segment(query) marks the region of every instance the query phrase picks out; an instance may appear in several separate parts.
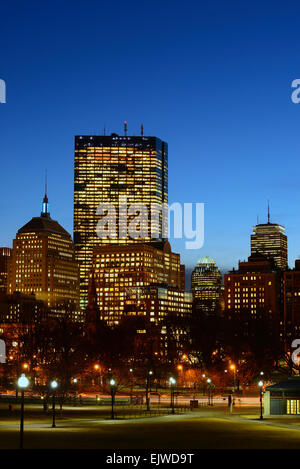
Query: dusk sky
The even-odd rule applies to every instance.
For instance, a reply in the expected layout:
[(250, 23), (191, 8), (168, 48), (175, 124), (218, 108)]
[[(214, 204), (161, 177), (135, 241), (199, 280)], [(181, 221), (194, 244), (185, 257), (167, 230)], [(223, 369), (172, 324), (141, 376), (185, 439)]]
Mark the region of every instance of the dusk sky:
[(0, 200), (0, 246), (10, 246), (17, 230), (40, 211), (44, 187), (44, 172), (48, 168), (48, 193), (52, 217), (73, 234), (73, 178), (74, 136), (82, 134), (102, 134), (105, 125), (108, 134), (114, 132), (122, 134), (124, 120), (128, 120), (128, 135), (138, 135), (143, 122), (145, 135), (157, 136), (169, 143), (169, 202), (205, 202), (205, 244), (201, 250), (184, 250), (184, 241), (171, 241), (173, 251), (181, 253), (183, 263), (191, 268), (200, 256), (211, 255), (223, 270), (231, 268), (249, 255), (250, 235), (258, 215), (260, 223), (266, 221), (268, 198), (271, 206), (271, 221), (285, 225), (288, 238), (289, 260), (290, 267), (300, 255), (300, 191), (299, 166), (300, 105), (291, 101), (292, 81), (300, 77), (300, 6), (295, 2), (229, 2), (165, 1), (63, 2), (54, 0), (50, 2), (20, 1), (5, 2), (1, 6), (0, 39), (1, 43), (0, 76), (7, 84), (7, 104), (0, 104), (0, 153), (1, 157)]

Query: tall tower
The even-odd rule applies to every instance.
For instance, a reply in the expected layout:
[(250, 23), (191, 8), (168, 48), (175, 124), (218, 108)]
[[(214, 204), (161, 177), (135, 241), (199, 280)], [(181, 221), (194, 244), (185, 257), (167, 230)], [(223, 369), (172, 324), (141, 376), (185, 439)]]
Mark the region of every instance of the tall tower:
[[(168, 151), (167, 144), (158, 138), (142, 136), (138, 137), (127, 136), (127, 125), (124, 137), (113, 134), (109, 136), (75, 136), (75, 143), (74, 206), (74, 240), (77, 259), (80, 265), (80, 276), (81, 306), (86, 308), (88, 293), (88, 283), (94, 247), (103, 245), (154, 242), (163, 242), (162, 223), (162, 217), (158, 213), (157, 224), (158, 237), (152, 239), (150, 229), (147, 229), (147, 234), (131, 240), (127, 232), (127, 228), (119, 211), (119, 204), (120, 198), (125, 199), (128, 207), (132, 204), (140, 203), (145, 204), (150, 214), (151, 204), (162, 204), (168, 202)], [(97, 235), (97, 225), (102, 216), (97, 213), (98, 205), (107, 203), (113, 204), (116, 211), (116, 236), (104, 238)], [(150, 228), (150, 220), (148, 226)]]
[(11, 249), (7, 247), (0, 247), (0, 292), (6, 292), (7, 288), (8, 269), (10, 257), (11, 257)]
[(56, 221), (50, 217), (48, 199), (45, 193), (40, 217), (34, 217), (29, 222), (19, 229), (13, 242), (13, 248), (10, 263), (8, 282), (8, 294), (17, 291), (27, 294), (34, 293), (37, 299), (43, 301), (48, 307), (72, 306), (79, 307), (79, 272), (78, 265), (75, 259), (74, 246), (70, 234)]
[(268, 207), (268, 221), (264, 224), (258, 224), (252, 228), (254, 232), (251, 236), (251, 255), (259, 253), (273, 260), (277, 268), (284, 271), (287, 267), (287, 237), (285, 234), (285, 228), (281, 225), (270, 222), (270, 216), (269, 205)]

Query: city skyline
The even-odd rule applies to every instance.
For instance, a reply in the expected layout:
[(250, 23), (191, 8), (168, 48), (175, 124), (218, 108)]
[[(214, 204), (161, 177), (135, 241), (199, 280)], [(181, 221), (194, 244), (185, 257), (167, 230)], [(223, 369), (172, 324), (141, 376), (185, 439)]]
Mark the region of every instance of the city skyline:
[[(172, 241), (172, 250), (181, 254), (182, 262), (191, 270), (200, 256), (212, 256), (223, 271), (227, 271), (250, 254), (249, 236), (258, 214), (260, 221), (266, 221), (266, 199), (270, 199), (271, 221), (284, 225), (289, 241), (289, 265), (293, 266), (300, 253), (298, 238), (300, 218), (296, 215), (300, 197), (297, 171), (299, 107), (291, 101), (291, 82), (298, 77), (297, 44), (299, 25), (299, 6), (294, 6), (290, 12), (281, 5), (273, 5), (271, 13), (265, 4), (256, 9), (233, 2), (226, 6), (218, 2), (218, 7), (187, 4), (183, 13), (178, 2), (159, 6), (159, 16), (133, 2), (115, 9), (112, 16), (112, 6), (88, 2), (84, 7), (71, 10), (61, 5), (59, 17), (51, 10), (45, 14), (35, 1), (30, 8), (22, 4), (13, 14), (9, 4), (3, 6), (3, 16), (7, 18), (0, 34), (4, 46), (1, 61), (1, 78), (5, 80), (7, 88), (7, 103), (0, 105), (0, 122), (2, 170), (0, 215), (4, 223), (0, 238), (0, 245), (11, 247), (11, 242), (17, 229), (39, 211), (39, 199), (43, 189), (44, 170), (48, 167), (49, 187), (53, 216), (63, 224), (69, 232), (73, 233), (73, 139), (76, 134), (101, 134), (105, 126), (108, 136), (112, 131), (122, 135), (123, 121), (128, 120), (128, 133), (138, 135), (143, 122), (145, 135), (156, 135), (169, 144), (169, 202), (205, 202), (205, 246), (197, 252), (186, 251), (179, 240)], [(86, 68), (78, 66), (82, 49), (85, 62), (93, 63), (93, 73), (87, 73)], [(99, 16), (107, 18), (100, 28), (97, 20)], [(26, 36), (23, 41), (23, 22), (26, 22)], [(91, 19), (88, 7), (93, 7), (95, 14)], [(55, 23), (55, 37), (52, 36), (52, 19)], [(151, 74), (151, 66), (162, 72)], [(35, 16), (31, 16), (31, 8), (35, 8)], [(89, 22), (82, 21), (88, 14)]]
[(300, 444), (300, 204), (299, 161), (300, 83), (299, 51), (300, 7), (299, 2), (220, 0), (213, 2), (168, 0), (158, 2), (78, 0), (72, 2), (28, 0), (1, 4), (0, 116), (0, 449), (98, 449), (99, 463), (136, 465), (189, 464), (203, 460), (202, 450), (239, 449), (297, 449)]
[[(190, 251), (186, 250), (182, 241), (174, 238), (169, 239), (173, 251), (181, 254), (183, 261), (187, 268), (189, 277), (199, 258), (204, 257), (209, 254), (209, 256), (215, 257), (217, 260), (222, 257), (215, 254), (219, 249), (217, 245), (215, 247), (215, 253), (207, 250), (205, 240), (204, 241), (204, 246), (199, 250), (194, 250)], [(253, 235), (253, 229), (256, 225), (261, 224), (263, 225), (268, 223), (268, 216), (266, 212), (265, 221), (263, 217), (259, 218), (257, 215), (257, 223), (250, 226), (248, 232), (248, 248), (244, 247), (244, 256), (227, 258), (228, 260), (227, 266), (217, 261), (216, 262), (222, 273), (225, 273), (229, 271), (238, 264), (238, 262), (246, 259), (251, 253), (251, 242), (249, 242), (250, 237)], [(287, 251), (288, 257), (288, 268), (293, 268), (295, 260), (300, 259), (300, 242), (299, 245), (299, 254), (290, 255), (290, 251), (296, 253), (297, 249), (289, 242)], [(65, 225), (68, 232), (73, 234), (74, 230), (73, 227), (74, 221), (71, 222), (71, 226), (67, 223), (65, 219), (59, 220), (57, 216), (54, 215), (54, 219)], [(6, 248), (12, 248), (14, 236), (10, 239), (2, 235), (2, 239), (6, 239), (8, 242), (2, 242), (1, 247)], [(31, 217), (38, 216), (38, 210), (35, 203), (32, 207)], [(282, 226), (286, 229), (280, 221), (272, 218), (271, 224), (277, 224)], [(26, 221), (25, 221), (19, 223), (19, 227), (23, 222), (24, 225)], [(17, 224), (16, 230), (19, 229)], [(25, 220), (23, 216), (21, 220)], [(28, 210), (30, 214), (30, 207)], [(187, 262), (184, 260), (188, 258)], [(57, 208), (59, 212), (59, 207), (57, 207)], [(70, 217), (66, 217), (67, 220)], [(42, 191), (40, 195), (41, 198)], [(288, 233), (287, 236), (289, 238)]]

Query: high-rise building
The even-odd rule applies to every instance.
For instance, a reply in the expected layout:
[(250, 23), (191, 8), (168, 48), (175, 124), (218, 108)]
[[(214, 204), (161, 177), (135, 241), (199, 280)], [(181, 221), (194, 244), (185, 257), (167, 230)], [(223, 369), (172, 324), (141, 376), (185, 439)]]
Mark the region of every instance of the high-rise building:
[(42, 300), (48, 307), (79, 307), (79, 270), (75, 257), (74, 246), (70, 234), (56, 221), (50, 218), (47, 195), (44, 196), (42, 212), (40, 217), (35, 217), (21, 228), (19, 229), (13, 242), (12, 256), (10, 262), (8, 284), (8, 293), (12, 294), (16, 291), (27, 294), (34, 293), (37, 300)]
[(221, 309), (223, 297), (222, 275), (214, 260), (210, 257), (205, 256), (199, 259), (196, 266), (193, 271), (191, 277), (191, 287), (195, 305), (197, 310), (201, 310), (206, 313), (216, 313)]
[(98, 247), (94, 248), (93, 267), (92, 274), (96, 289), (97, 295), (97, 300), (101, 319), (105, 320), (110, 325), (118, 324), (120, 320), (126, 312), (126, 301), (130, 296), (132, 292), (140, 291), (143, 295), (144, 288), (152, 284), (162, 284), (175, 287), (181, 291), (183, 290), (181, 280), (180, 255), (171, 252), (170, 244), (166, 241), (161, 249), (152, 244), (143, 244), (139, 243), (127, 245), (114, 245)]
[[(119, 136), (114, 133), (110, 136), (75, 136), (75, 143), (74, 208), (74, 240), (76, 252), (76, 257), (80, 265), (80, 276), (81, 304), (84, 308), (87, 304), (88, 280), (92, 262), (93, 248), (97, 246), (143, 242), (164, 241), (162, 217), (157, 206), (168, 202), (168, 149), (166, 143), (155, 137), (149, 137)], [(150, 228), (150, 215), (147, 222), (143, 221), (141, 236), (133, 239), (127, 234), (127, 213), (119, 212), (119, 200), (126, 201), (127, 207), (133, 204), (145, 204), (149, 214), (152, 209), (152, 235)], [(115, 209), (115, 217), (109, 219), (117, 225), (114, 236), (101, 237), (97, 236), (97, 225), (102, 217), (97, 211), (99, 204), (112, 204)], [(134, 218), (131, 212), (129, 220)], [(153, 231), (156, 231), (155, 237)]]
[(252, 228), (254, 232), (251, 236), (251, 254), (259, 253), (269, 258), (274, 260), (276, 267), (281, 270), (285, 270), (287, 267), (287, 237), (285, 234), (285, 227), (275, 223), (270, 223), (270, 214), (268, 209), (268, 222), (265, 224), (258, 224)]
[(277, 271), (273, 260), (266, 257), (259, 253), (255, 253), (248, 258), (248, 261), (240, 262), (238, 270), (233, 270), (229, 273), (224, 275), (224, 286), (225, 308), (229, 316), (239, 319), (244, 322), (246, 334), (248, 329), (250, 319), (266, 319), (271, 325), (273, 331), (278, 335), (281, 328), (280, 324), (281, 318), (281, 274)]
[(137, 316), (141, 315), (146, 317), (150, 322), (157, 324), (161, 321), (167, 318), (186, 318), (190, 316), (192, 312), (192, 294), (188, 292), (179, 289), (178, 287), (170, 286), (163, 284), (152, 284), (147, 286), (131, 288), (126, 291), (125, 302), (125, 311), (127, 316)]
[(8, 271), (9, 260), (11, 256), (11, 249), (7, 247), (0, 247), (0, 292), (5, 292), (7, 291), (7, 287)]
[(291, 345), (293, 339), (299, 338), (300, 328), (300, 260), (295, 260), (295, 269), (285, 271), (283, 275), (284, 306), (284, 315), (285, 337), (287, 347), (290, 349)]

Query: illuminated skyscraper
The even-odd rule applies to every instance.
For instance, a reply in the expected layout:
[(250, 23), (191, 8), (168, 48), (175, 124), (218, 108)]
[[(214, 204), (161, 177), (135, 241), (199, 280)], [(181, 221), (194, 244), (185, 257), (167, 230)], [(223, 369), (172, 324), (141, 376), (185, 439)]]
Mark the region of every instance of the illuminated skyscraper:
[[(97, 246), (146, 242), (163, 242), (162, 218), (154, 204), (162, 204), (168, 202), (168, 152), (166, 143), (155, 137), (141, 137), (120, 136), (113, 134), (109, 136), (75, 136), (74, 213), (74, 240), (76, 252), (76, 257), (80, 265), (81, 306), (85, 307), (87, 303), (88, 280), (92, 262), (93, 248)], [(156, 220), (157, 236), (152, 237), (150, 227), (150, 220), (146, 223), (147, 233), (135, 239), (130, 238), (127, 232), (126, 219), (119, 211), (119, 204), (120, 198), (125, 199), (128, 207), (133, 204), (139, 203), (146, 204), (149, 215), (151, 207), (157, 215)], [(116, 230), (115, 237), (100, 238), (97, 234), (97, 225), (102, 216), (97, 213), (98, 205), (108, 203), (113, 204), (116, 210)], [(134, 218), (131, 214), (130, 221)]]
[(34, 293), (37, 300), (42, 300), (48, 307), (70, 306), (77, 307), (79, 303), (79, 272), (78, 265), (75, 259), (74, 246), (70, 234), (56, 221), (50, 218), (47, 194), (43, 201), (43, 209), (40, 217), (35, 217), (21, 228), (19, 230), (13, 243), (12, 256), (10, 262), (8, 282), (8, 293), (12, 294), (16, 291), (27, 294)]
[(259, 253), (273, 260), (277, 268), (283, 270), (287, 269), (287, 237), (285, 234), (285, 228), (278, 224), (270, 223), (270, 214), (268, 209), (268, 222), (265, 224), (259, 224), (253, 227), (254, 234), (251, 235), (251, 254)]
[(6, 247), (0, 247), (0, 292), (6, 292), (7, 288), (8, 268), (8, 263), (11, 256), (11, 249)]
[[(178, 291), (173, 294), (176, 296), (184, 296), (181, 280), (181, 272), (180, 255), (172, 252), (169, 242), (163, 242), (163, 249), (152, 244), (144, 244), (138, 243), (127, 245), (114, 245), (98, 247), (94, 248), (93, 267), (93, 273), (96, 290), (98, 305), (100, 311), (101, 319), (105, 320), (110, 325), (118, 324), (120, 320), (126, 312), (126, 301), (134, 295), (138, 295), (142, 298), (145, 293), (145, 287), (154, 284), (162, 284), (166, 287), (175, 287)], [(153, 309), (153, 316), (149, 313), (150, 320), (156, 319)]]
[(198, 309), (208, 313), (216, 312), (220, 307), (223, 296), (222, 275), (213, 258), (207, 257), (201, 257), (199, 260), (191, 275), (191, 287), (195, 304)]

